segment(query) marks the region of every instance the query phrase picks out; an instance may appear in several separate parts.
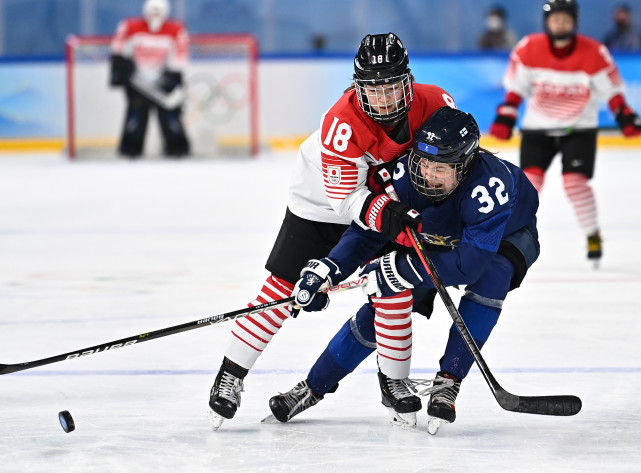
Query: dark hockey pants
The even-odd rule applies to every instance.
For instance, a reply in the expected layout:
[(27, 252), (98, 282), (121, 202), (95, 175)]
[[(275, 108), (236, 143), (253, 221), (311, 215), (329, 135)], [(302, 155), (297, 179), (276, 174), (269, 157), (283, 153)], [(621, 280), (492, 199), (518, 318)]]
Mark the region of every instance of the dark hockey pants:
[(142, 154), (150, 110), (156, 108), (164, 143), (163, 153), (168, 156), (180, 156), (189, 155), (190, 147), (181, 120), (181, 107), (169, 111), (159, 107), (145, 97), (129, 87), (126, 92), (128, 101), (125, 121), (119, 148), (119, 152), (123, 155), (134, 157)]

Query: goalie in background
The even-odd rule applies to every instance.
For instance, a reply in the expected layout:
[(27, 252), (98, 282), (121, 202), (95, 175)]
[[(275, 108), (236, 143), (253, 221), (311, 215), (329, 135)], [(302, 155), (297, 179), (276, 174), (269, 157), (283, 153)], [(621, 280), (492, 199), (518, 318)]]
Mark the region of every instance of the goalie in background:
[(137, 158), (142, 154), (150, 109), (156, 108), (164, 143), (163, 153), (167, 156), (180, 157), (189, 155), (190, 147), (181, 119), (184, 98), (183, 85), (183, 75), (188, 59), (188, 33), (181, 22), (169, 19), (170, 8), (168, 0), (146, 0), (143, 7), (143, 18), (128, 18), (120, 22), (111, 45), (111, 58), (110, 85), (124, 87), (127, 99), (127, 109), (119, 149), (121, 155), (131, 158)]

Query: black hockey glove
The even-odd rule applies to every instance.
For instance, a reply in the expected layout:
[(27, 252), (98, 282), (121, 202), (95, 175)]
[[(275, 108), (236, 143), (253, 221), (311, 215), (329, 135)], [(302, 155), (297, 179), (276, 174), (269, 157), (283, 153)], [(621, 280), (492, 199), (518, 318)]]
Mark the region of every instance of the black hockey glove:
[(629, 137), (641, 135), (641, 120), (637, 114), (631, 109), (627, 106), (623, 106), (619, 112), (616, 116), (616, 120), (624, 135), (624, 136)]
[(327, 294), (319, 291), (335, 285), (342, 280), (342, 275), (338, 267), (334, 262), (327, 258), (323, 258), (319, 260), (313, 259), (308, 262), (301, 272), (301, 278), (296, 284), (292, 294), (295, 298), (295, 302), (291, 314), (295, 319), (302, 308), (305, 311), (312, 312), (324, 310), (329, 304), (329, 298)]
[(110, 85), (115, 86), (124, 86), (128, 84), (134, 69), (134, 63), (129, 59), (119, 55), (112, 55), (110, 58)]
[(422, 230), (422, 215), (401, 202), (394, 201), (387, 195), (379, 195), (371, 194), (367, 198), (361, 212), (360, 217), (361, 222), (371, 229), (385, 234), (393, 241), (407, 247), (412, 247), (411, 241), (405, 232), (407, 226), (419, 232)]
[(162, 75), (158, 78), (157, 82), (157, 86), (164, 91), (168, 93), (175, 89), (177, 87), (182, 84), (182, 75), (180, 72), (164, 71)]
[(388, 297), (393, 296), (407, 289), (411, 289), (423, 282), (423, 279), (415, 267), (409, 254), (399, 254), (396, 250), (392, 252), (373, 260), (360, 270), (358, 275), (367, 277), (368, 281), (362, 290), (368, 295), (382, 297)]
[(489, 133), (499, 139), (503, 140), (507, 140), (512, 136), (512, 132), (517, 120), (518, 110), (518, 106), (510, 103), (503, 103), (497, 107), (497, 114), (493, 122), (490, 127)]

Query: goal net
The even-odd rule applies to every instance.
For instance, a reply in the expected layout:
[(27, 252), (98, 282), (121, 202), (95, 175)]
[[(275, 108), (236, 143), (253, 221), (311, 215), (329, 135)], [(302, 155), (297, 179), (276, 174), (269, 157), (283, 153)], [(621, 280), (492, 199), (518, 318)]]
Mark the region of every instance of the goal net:
[[(258, 45), (254, 36), (249, 34), (190, 34), (190, 60), (184, 77), (186, 97), (183, 107), (183, 120), (194, 156), (203, 158), (224, 155), (253, 155), (258, 153), (257, 69)], [(111, 36), (70, 36), (66, 42), (67, 120), (67, 153), (70, 158), (97, 157), (115, 157), (125, 115), (126, 102), (124, 88), (109, 86), (109, 61)], [(153, 112), (149, 119), (144, 151), (144, 156), (157, 156), (161, 154), (162, 144), (157, 118)]]

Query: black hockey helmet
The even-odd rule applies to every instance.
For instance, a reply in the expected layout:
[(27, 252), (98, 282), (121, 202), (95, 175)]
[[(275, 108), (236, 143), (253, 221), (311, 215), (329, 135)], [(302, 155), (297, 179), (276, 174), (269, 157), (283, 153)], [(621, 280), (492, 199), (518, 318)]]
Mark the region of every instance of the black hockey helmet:
[(464, 179), (478, 156), (480, 140), (480, 132), (477, 124), (472, 115), (450, 107), (444, 106), (435, 111), (421, 126), (415, 134), (413, 146), (410, 152), (408, 163), (410, 177), (413, 187), (422, 195), (433, 201), (439, 201), (448, 197)]
[(383, 34), (367, 35), (361, 42), (354, 60), (354, 82), (360, 107), (366, 114), (379, 123), (392, 123), (406, 115), (409, 110), (413, 96), (412, 84), (408, 54), (400, 39), (393, 33)]
[[(544, 24), (545, 30), (551, 40), (559, 40), (568, 39), (575, 36), (578, 25), (578, 5), (576, 0), (547, 0), (543, 6), (544, 16)], [(566, 13), (572, 17), (574, 21), (574, 28), (571, 33), (560, 35), (554, 35), (548, 30), (547, 23), (547, 19), (551, 14), (558, 12), (562, 12)]]

